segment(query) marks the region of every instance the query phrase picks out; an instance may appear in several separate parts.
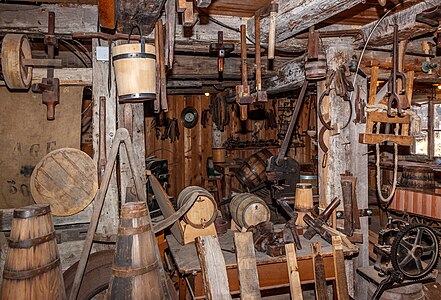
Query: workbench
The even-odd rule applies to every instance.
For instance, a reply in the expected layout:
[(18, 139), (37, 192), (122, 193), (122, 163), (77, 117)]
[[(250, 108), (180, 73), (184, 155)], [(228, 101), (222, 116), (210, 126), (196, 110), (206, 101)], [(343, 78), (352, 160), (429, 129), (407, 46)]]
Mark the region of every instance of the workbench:
[[(190, 293), (194, 294), (195, 299), (204, 299), (204, 284), (195, 244), (191, 243), (186, 245), (181, 245), (172, 235), (168, 235), (166, 239), (169, 245), (170, 252), (176, 264), (177, 270), (179, 274), (179, 299), (184, 299), (187, 292), (187, 283), (190, 288)], [(256, 251), (256, 257), (260, 288), (262, 290), (266, 290), (285, 287), (289, 287), (289, 278), (285, 256), (277, 257), (273, 257), (269, 256), (264, 253)], [(310, 283), (314, 282), (311, 247), (309, 246), (313, 242), (322, 242), (322, 252), (325, 270), (325, 275), (327, 280), (334, 280), (334, 268), (332, 252), (332, 246), (317, 235), (310, 241), (301, 236), (300, 239), (302, 245), (302, 249), (297, 251), (297, 256), (300, 279), (302, 283)], [(234, 252), (233, 231), (229, 230), (225, 234), (219, 237), (219, 241), (225, 261), (230, 289), (231, 294), (239, 294), (240, 289), (239, 284), (236, 257)], [(357, 253), (357, 249), (349, 249), (344, 246), (344, 254), (347, 259)]]

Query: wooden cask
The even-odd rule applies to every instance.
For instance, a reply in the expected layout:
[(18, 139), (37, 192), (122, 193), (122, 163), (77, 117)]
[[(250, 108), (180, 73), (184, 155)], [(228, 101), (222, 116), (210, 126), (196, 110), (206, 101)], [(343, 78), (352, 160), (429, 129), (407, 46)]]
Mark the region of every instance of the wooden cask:
[(212, 224), (215, 220), (217, 215), (217, 205), (213, 195), (209, 193), (206, 189), (198, 186), (189, 186), (182, 190), (177, 199), (177, 204), (178, 208), (182, 207), (186, 203), (193, 197), (197, 197), (196, 201), (184, 216), (183, 218), (186, 223), (196, 228), (203, 228), (207, 227)]
[(235, 175), (236, 177), (242, 185), (249, 190), (253, 189), (263, 183), (267, 180), (266, 173), (266, 169), (268, 160), (272, 155), (270, 151), (266, 149), (261, 149), (247, 158), (236, 172)]
[(155, 254), (156, 240), (152, 230), (147, 208), (145, 202), (130, 202), (122, 205), (121, 209), (120, 224), (118, 230), (115, 254), (112, 266), (112, 273), (109, 288), (109, 299), (124, 299), (128, 300), (133, 299), (164, 299), (163, 290), (161, 283), (159, 265), (161, 262), (157, 260)]
[(1, 56), (1, 65), (5, 82), (8, 88), (14, 90), (25, 90), (29, 88), (32, 80), (32, 66), (25, 66), (23, 60), (32, 58), (30, 43), (27, 36), (23, 34), (6, 34), (2, 41)]
[(45, 205), (37, 204), (14, 210), (8, 251), (3, 274), (2, 295), (2, 299), (33, 299), (37, 300), (62, 299), (66, 298), (58, 251), (55, 236), (55, 232), (50, 212), (50, 205)]
[(154, 46), (145, 44), (145, 48), (143, 52), (140, 43), (138, 43), (118, 45), (114, 47), (112, 53), (113, 62), (115, 70), (115, 74), (117, 85), (118, 98), (120, 102), (138, 102), (146, 100), (152, 100), (156, 99), (156, 79), (155, 48)]
[(253, 225), (256, 225), (260, 223), (270, 221), (270, 211), (268, 207), (265, 202), (254, 194), (247, 193), (243, 193), (237, 195), (232, 198), (230, 205), (230, 211), (233, 219), (236, 224), (242, 227), (248, 228)]
[(417, 188), (421, 189), (434, 188), (435, 186), (434, 173), (432, 168), (424, 166), (403, 166), (402, 176), (401, 177), (400, 186), (405, 187)]
[(307, 226), (303, 220), (304, 214), (311, 214), (310, 212), (313, 208), (313, 204), (312, 185), (309, 183), (298, 183), (296, 186), (296, 195), (295, 200), (294, 211), (298, 213), (298, 216), (296, 221), (296, 225), (306, 228)]

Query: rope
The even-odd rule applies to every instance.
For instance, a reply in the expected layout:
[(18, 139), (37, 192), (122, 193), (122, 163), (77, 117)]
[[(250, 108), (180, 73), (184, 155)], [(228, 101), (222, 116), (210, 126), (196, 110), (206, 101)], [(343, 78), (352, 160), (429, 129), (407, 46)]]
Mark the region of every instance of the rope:
[[(388, 206), (389, 202), (393, 197), (395, 193), (397, 183), (398, 163), (398, 144), (394, 143), (394, 173), (393, 178), (392, 189), (388, 197), (385, 198), (382, 193), (381, 188), (381, 178), (380, 171), (381, 173), (380, 162), (380, 147), (378, 142), (376, 145), (376, 184), (380, 200), (384, 203), (386, 207)], [(395, 129), (395, 134), (398, 135), (399, 129), (399, 125), (398, 123)], [(380, 126), (379, 122), (377, 124), (376, 133), (379, 134)]]

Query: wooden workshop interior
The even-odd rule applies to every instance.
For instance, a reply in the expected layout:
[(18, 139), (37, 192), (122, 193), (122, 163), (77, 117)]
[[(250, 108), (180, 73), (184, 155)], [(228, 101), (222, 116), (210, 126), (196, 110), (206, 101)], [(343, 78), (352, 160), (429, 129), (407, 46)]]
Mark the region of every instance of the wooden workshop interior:
[(441, 226), (441, 0), (33, 0), (0, 0), (0, 261), (0, 299), (239, 299), (358, 299), (441, 299), (441, 278), (438, 274)]

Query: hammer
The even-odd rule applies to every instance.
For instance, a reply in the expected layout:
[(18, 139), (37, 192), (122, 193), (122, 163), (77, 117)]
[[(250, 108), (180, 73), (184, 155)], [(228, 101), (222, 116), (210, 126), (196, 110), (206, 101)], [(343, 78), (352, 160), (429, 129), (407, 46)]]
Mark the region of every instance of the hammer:
[(304, 237), (309, 240), (317, 233), (324, 239), (329, 243), (332, 243), (332, 235), (327, 231), (323, 227), (326, 223), (333, 211), (337, 208), (341, 201), (337, 198), (335, 198), (318, 217), (314, 219), (310, 216), (306, 214), (304, 215), (303, 220), (309, 227), (303, 234)]
[(250, 94), (250, 88), (248, 85), (247, 53), (246, 44), (246, 25), (242, 24), (240, 27), (241, 39), (241, 65), (242, 85), (236, 86), (236, 101), (240, 106), (240, 120), (244, 121), (247, 120), (247, 112), (248, 108), (247, 105), (254, 102), (254, 98)]

